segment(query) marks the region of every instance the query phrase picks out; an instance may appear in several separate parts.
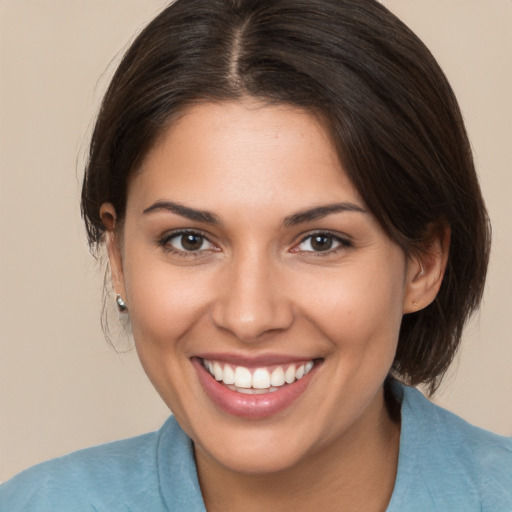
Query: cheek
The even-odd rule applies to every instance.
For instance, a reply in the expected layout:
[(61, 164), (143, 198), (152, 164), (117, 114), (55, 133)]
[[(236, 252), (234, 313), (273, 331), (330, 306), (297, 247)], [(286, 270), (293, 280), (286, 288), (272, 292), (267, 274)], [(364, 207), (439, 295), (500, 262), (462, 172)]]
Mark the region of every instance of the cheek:
[(125, 281), (133, 333), (137, 345), (161, 345), (167, 349), (172, 350), (179, 339), (202, 315), (209, 300), (209, 275), (196, 268), (173, 268), (164, 261), (158, 262), (152, 261), (151, 265), (139, 265), (137, 259), (125, 261)]
[(138, 265), (139, 259), (130, 254), (125, 263), (125, 279), (131, 326), (137, 352), (141, 363), (149, 379), (164, 401), (177, 417), (186, 418), (184, 412), (194, 400), (193, 396), (194, 390), (183, 385), (184, 382), (190, 382), (192, 378), (188, 359), (194, 347), (188, 335), (193, 329), (197, 339), (205, 338), (200, 327), (208, 301), (207, 284), (208, 278), (199, 272), (184, 268), (176, 270), (165, 262), (152, 260), (146, 257), (143, 265)]
[(360, 351), (370, 346), (374, 350), (379, 343), (384, 351), (394, 350), (398, 337), (402, 314), (404, 287), (403, 267), (398, 265), (382, 269), (375, 265), (354, 265), (346, 269), (342, 269), (327, 278), (319, 280), (315, 279), (303, 282), (303, 287), (296, 295), (310, 298), (302, 302), (302, 307), (306, 314), (334, 343), (338, 343), (343, 350)]

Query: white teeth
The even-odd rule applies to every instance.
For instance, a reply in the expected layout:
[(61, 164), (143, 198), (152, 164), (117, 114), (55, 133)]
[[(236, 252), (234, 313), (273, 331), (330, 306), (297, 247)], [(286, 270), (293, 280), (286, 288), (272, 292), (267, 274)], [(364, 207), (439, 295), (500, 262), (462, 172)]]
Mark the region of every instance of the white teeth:
[(251, 375), (250, 370), (244, 367), (239, 366), (235, 369), (234, 376), (234, 385), (238, 388), (251, 388)]
[(228, 385), (233, 384), (234, 384), (235, 380), (235, 375), (233, 370), (229, 365), (225, 365), (224, 370), (223, 382)]
[(260, 390), (255, 390), (251, 388), (235, 388), (235, 391), (245, 394), (257, 394), (256, 391), (263, 392)]
[(285, 382), (285, 376), (284, 371), (282, 367), (277, 367), (272, 373), (270, 377), (270, 381), (271, 385), (275, 387), (278, 386), (282, 386)]
[(265, 394), (269, 392), (277, 391), (278, 388), (259, 389), (249, 388), (250, 389), (242, 388), (237, 388), (235, 387), (234, 391), (245, 394)]
[(252, 387), (256, 389), (265, 389), (269, 388), (271, 383), (270, 380), (270, 374), (265, 368), (259, 368), (254, 371), (252, 378)]
[(203, 360), (203, 365), (216, 380), (224, 383), (231, 389), (238, 392), (252, 394), (258, 394), (276, 391), (282, 386), (286, 384), (291, 384), (311, 371), (314, 366), (313, 360), (299, 365), (293, 364), (286, 366), (277, 366), (270, 372), (267, 368), (262, 367), (251, 370), (242, 366), (238, 366), (234, 369), (229, 364), (225, 364), (214, 361)]
[(221, 366), (218, 362), (214, 362), (213, 365), (214, 376), (217, 381), (222, 381), (223, 379), (223, 371)]
[(290, 365), (285, 372), (284, 377), (285, 375), (285, 382), (289, 384), (293, 383), (295, 380), (295, 365)]

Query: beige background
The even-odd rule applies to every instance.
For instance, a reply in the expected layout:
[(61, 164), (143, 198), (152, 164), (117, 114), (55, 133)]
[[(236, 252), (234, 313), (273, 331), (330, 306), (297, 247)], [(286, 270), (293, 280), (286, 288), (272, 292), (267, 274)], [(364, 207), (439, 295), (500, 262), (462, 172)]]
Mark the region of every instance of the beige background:
[[(99, 324), (102, 281), (101, 271), (87, 252), (78, 206), (80, 176), (91, 122), (117, 57), (130, 39), (166, 2), (155, 0), (0, 0), (0, 480), (4, 480), (29, 465), (79, 448), (157, 429), (168, 413), (141, 370), (133, 352), (117, 356), (105, 343)], [(436, 400), (479, 426), (512, 435), (512, 334), (512, 240), (510, 198), (512, 187), (512, 108), (510, 96), (512, 89), (512, 0), (387, 0), (386, 4), (415, 30), (437, 56), (454, 87), (464, 113), (476, 155), (481, 181), (494, 227), (494, 244), (487, 291), (482, 312), (467, 329), (461, 358), (444, 385)]]

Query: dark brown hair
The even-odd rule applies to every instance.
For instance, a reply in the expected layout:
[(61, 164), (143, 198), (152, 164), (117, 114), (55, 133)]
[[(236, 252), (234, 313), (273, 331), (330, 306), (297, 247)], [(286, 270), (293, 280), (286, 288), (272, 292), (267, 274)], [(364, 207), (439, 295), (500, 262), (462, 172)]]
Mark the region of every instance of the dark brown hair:
[(125, 211), (128, 176), (134, 173), (159, 135), (177, 114), (196, 101), (222, 101), (251, 96), (267, 102), (289, 104), (310, 110), (322, 118), (338, 150), (341, 163), (367, 205), (389, 235), (409, 254), (423, 251), (434, 226), (450, 226), (451, 242), (447, 271), (437, 298), (429, 307), (403, 318), (393, 373), (409, 384), (427, 383), (433, 391), (456, 353), (467, 317), (480, 305), (489, 255), (490, 229), (459, 107), (444, 74), (426, 47), (405, 25), (375, 0), (177, 0), (156, 17), (138, 36), (125, 55), (104, 98), (92, 138), (82, 193), (82, 210), (92, 250), (102, 244), (105, 229), (99, 216), (100, 204), (111, 201), (121, 222)]

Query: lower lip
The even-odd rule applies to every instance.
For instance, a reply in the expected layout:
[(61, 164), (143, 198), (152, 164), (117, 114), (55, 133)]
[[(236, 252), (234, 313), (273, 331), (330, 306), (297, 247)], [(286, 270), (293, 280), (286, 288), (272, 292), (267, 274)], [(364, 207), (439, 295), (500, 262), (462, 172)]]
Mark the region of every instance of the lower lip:
[(214, 404), (227, 413), (239, 417), (249, 419), (261, 419), (276, 415), (287, 408), (304, 393), (319, 365), (315, 364), (312, 370), (299, 380), (289, 385), (285, 385), (276, 391), (260, 394), (245, 394), (234, 391), (216, 381), (204, 367), (201, 360), (193, 357), (191, 361), (198, 374), (199, 380), (208, 397), (212, 400)]

